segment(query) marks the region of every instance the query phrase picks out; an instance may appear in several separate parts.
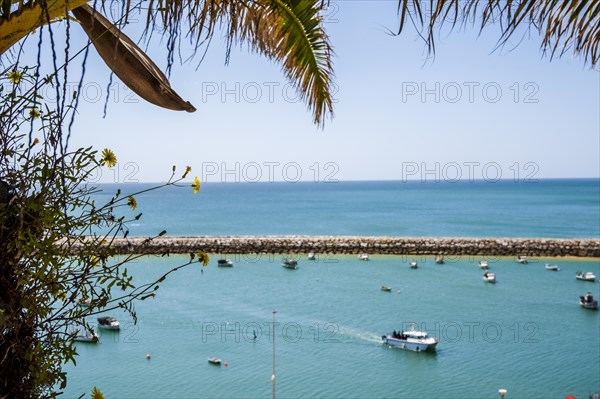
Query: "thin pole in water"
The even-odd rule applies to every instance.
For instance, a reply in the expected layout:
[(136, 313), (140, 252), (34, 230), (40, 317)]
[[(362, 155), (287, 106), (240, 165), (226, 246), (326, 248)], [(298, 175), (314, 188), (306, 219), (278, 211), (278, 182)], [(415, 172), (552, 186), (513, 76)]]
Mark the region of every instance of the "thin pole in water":
[(275, 332), (275, 316), (276, 312), (274, 309), (272, 312), (273, 317), (272, 326), (272, 345), (273, 343), (272, 352), (272, 398), (275, 399), (276, 395), (275, 382)]

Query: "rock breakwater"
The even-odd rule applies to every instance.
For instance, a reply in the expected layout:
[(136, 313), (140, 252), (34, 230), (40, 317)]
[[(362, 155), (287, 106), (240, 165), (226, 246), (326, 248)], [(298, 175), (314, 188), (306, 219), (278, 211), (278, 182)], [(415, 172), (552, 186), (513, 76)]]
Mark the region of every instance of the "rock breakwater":
[(302, 253), (355, 254), (362, 253), (396, 255), (448, 255), (527, 256), (563, 257), (567, 256), (582, 257), (600, 257), (600, 240), (596, 239), (517, 238), (459, 238), (353, 236), (192, 236), (187, 237), (161, 237), (150, 240), (142, 237), (137, 238), (117, 239), (112, 243), (119, 254), (136, 253), (150, 254), (181, 253), (188, 253), (200, 250), (211, 253), (246, 254), (252, 253), (277, 254)]

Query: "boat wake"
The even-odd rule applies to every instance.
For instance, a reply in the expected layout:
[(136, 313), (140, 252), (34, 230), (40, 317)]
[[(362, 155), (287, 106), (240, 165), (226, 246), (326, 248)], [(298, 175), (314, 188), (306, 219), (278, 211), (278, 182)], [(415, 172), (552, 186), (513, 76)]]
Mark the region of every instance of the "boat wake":
[(339, 326), (339, 334), (340, 338), (345, 336), (346, 340), (342, 339), (344, 343), (355, 341), (359, 341), (372, 344), (381, 344), (381, 335), (372, 332), (359, 329), (347, 326)]

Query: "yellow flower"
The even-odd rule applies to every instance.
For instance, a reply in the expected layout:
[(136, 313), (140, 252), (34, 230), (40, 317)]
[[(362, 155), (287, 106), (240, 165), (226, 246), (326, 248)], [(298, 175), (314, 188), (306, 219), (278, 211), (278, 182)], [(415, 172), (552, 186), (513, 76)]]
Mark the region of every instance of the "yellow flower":
[(198, 261), (203, 264), (203, 268), (204, 267), (208, 266), (209, 262), (209, 255), (204, 252), (200, 251), (196, 253), (197, 258), (198, 256)]
[(198, 192), (200, 189), (200, 182), (198, 177), (196, 176), (194, 180), (194, 182), (191, 186), (193, 189), (194, 194), (198, 193)]
[(100, 163), (101, 165), (105, 165), (105, 164), (109, 167), (113, 167), (117, 164), (117, 160), (116, 156), (112, 150), (105, 148), (102, 152), (102, 157)]
[(192, 169), (190, 166), (186, 166), (186, 168), (184, 174), (183, 173), (182, 178), (185, 178)]
[(134, 210), (137, 208), (137, 203), (136, 199), (132, 196), (129, 196), (128, 198), (127, 205), (130, 206), (131, 209)]
[(8, 79), (14, 84), (18, 84), (21, 82), (22, 78), (22, 73), (16, 70), (14, 70), (7, 74)]
[(29, 117), (32, 119), (36, 119), (40, 117), (41, 115), (40, 111), (36, 108), (32, 108), (29, 112)]

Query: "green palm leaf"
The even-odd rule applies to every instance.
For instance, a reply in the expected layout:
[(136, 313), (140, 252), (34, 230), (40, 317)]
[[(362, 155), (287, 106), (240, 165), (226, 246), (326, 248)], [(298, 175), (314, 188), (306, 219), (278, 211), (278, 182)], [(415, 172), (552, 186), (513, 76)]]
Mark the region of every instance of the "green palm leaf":
[(584, 63), (590, 62), (593, 68), (599, 60), (600, 28), (600, 1), (578, 0), (561, 1), (555, 0), (441, 0), (434, 1), (412, 0), (399, 0), (398, 7), (400, 18), (398, 34), (404, 30), (406, 20), (410, 19), (426, 42), (430, 53), (435, 51), (434, 33), (449, 23), (454, 27), (458, 20), (462, 26), (468, 23), (480, 23), (480, 31), (491, 25), (499, 25), (502, 31), (497, 44), (501, 47), (520, 32), (527, 33), (531, 31), (538, 32), (542, 39), (541, 48), (544, 53), (549, 53), (551, 59), (556, 56), (560, 57), (569, 52), (583, 57)]
[(252, 49), (281, 64), (284, 73), (298, 88), (301, 98), (306, 100), (314, 115), (314, 122), (323, 125), (326, 115), (332, 115), (332, 97), (331, 92), (333, 73), (331, 45), (323, 28), (322, 11), (325, 4), (320, 0), (268, 0), (252, 1), (212, 0), (183, 2), (175, 0), (167, 0), (157, 4), (151, 1), (148, 13), (147, 22), (150, 32), (158, 25), (169, 39), (168, 44), (171, 58), (176, 48), (177, 32), (181, 32), (182, 25), (186, 23), (187, 36), (198, 48), (211, 40), (216, 31), (224, 31), (227, 40), (226, 59), (228, 63), (232, 45), (246, 43)]
[[(302, 99), (306, 101), (313, 113), (315, 122), (322, 125), (327, 115), (333, 116), (331, 91), (333, 74), (331, 58), (332, 54), (331, 46), (323, 27), (322, 12), (326, 2), (320, 0), (140, 0), (132, 2), (127, 0), (123, 22), (127, 20), (127, 14), (134, 8), (148, 9), (145, 32), (149, 35), (158, 30), (164, 32), (168, 50), (168, 71), (183, 37), (189, 39), (197, 50), (205, 50), (216, 32), (224, 32), (227, 39), (226, 60), (227, 62), (233, 45), (245, 43), (252, 49), (281, 64), (283, 72), (295, 84)], [(65, 15), (67, 11), (83, 4), (86, 0), (54, 0), (50, 2), (31, 0), (27, 2), (19, 2), (19, 8), (0, 10), (0, 54), (42, 24)], [(114, 0), (98, 0), (97, 8), (114, 3)], [(24, 25), (20, 15), (25, 12), (29, 14), (28, 23)]]

